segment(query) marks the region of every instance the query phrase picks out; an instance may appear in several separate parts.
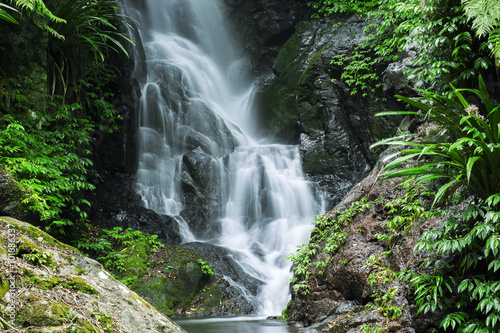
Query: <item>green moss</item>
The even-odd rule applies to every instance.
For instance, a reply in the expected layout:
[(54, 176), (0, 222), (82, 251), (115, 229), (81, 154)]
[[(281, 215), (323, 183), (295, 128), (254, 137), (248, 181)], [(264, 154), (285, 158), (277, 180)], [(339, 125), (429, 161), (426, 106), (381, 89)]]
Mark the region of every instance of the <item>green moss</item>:
[(38, 228), (34, 226), (27, 223), (20, 223), (12, 221), (12, 219), (8, 219), (3, 218), (3, 219), (22, 233), (34, 240), (40, 240), (44, 244), (48, 246), (63, 250), (68, 250), (73, 251), (77, 253), (81, 252), (75, 248), (74, 248), (59, 241)]
[(283, 80), (290, 88), (297, 89), (299, 88), (299, 82), (303, 72), (303, 64), (309, 55), (311, 47), (304, 47), (303, 38), (302, 38), (305, 32), (311, 29), (310, 23), (306, 22), (302, 22), (297, 25), (295, 34), (290, 37), (282, 48), (276, 60), (274, 68), (281, 80)]
[[(222, 296), (222, 292), (219, 286), (213, 282), (213, 277), (203, 274), (201, 267), (198, 260), (206, 261), (207, 260), (198, 253), (189, 249), (185, 249), (173, 246), (168, 246), (153, 254), (153, 256), (146, 266), (150, 266), (146, 276), (135, 276), (135, 279), (128, 280), (130, 283), (129, 288), (134, 291), (150, 303), (159, 311), (168, 316), (176, 315), (174, 309), (191, 307), (194, 299), (203, 301), (199, 303), (201, 308), (214, 307), (218, 307)], [(209, 289), (205, 288), (209, 283), (211, 285)], [(133, 276), (129, 274), (129, 278)]]
[(297, 100), (297, 92), (293, 90), (276, 78), (264, 85), (260, 91), (255, 101), (255, 108), (258, 112), (256, 116), (262, 136), (274, 139), (276, 141), (284, 143), (292, 143), (296, 142), (299, 136), (298, 120), (299, 120)]
[(85, 282), (82, 278), (74, 276), (70, 278), (70, 280), (65, 282), (64, 285), (71, 289), (73, 289), (87, 294), (91, 294), (98, 295), (99, 293), (91, 286)]
[(0, 197), (9, 202), (3, 203), (3, 207), (8, 206), (9, 208), (9, 215), (22, 220), (34, 220), (34, 215), (29, 208), (29, 204), (23, 203), (23, 201), (30, 196), (28, 190), (21, 184), (13, 179), (9, 179), (8, 185), (2, 187), (3, 189), (0, 193)]
[(64, 324), (65, 318), (64, 314), (69, 312), (70, 308), (64, 304), (56, 302), (48, 302), (40, 298), (34, 296), (30, 296), (25, 305), (18, 313), (15, 322), (23, 327), (36, 326), (40, 327), (45, 326), (59, 326)]
[(94, 288), (85, 282), (82, 278), (74, 276), (73, 277), (65, 278), (52, 277), (47, 279), (41, 277), (28, 270), (23, 270), (23, 277), (28, 280), (40, 289), (45, 290), (56, 288), (64, 288), (79, 291), (83, 293), (95, 295), (100, 294)]
[(78, 275), (82, 275), (86, 273), (86, 270), (80, 267), (76, 267), (76, 271)]
[(303, 85), (308, 83), (310, 79), (310, 72), (311, 68), (315, 63), (318, 59), (320, 59), (326, 47), (326, 44), (322, 49), (314, 54), (311, 58), (308, 63), (308, 65), (304, 71), (302, 73), (298, 82), (299, 85)]
[(9, 283), (4, 275), (0, 274), (0, 295), (3, 299), (4, 298), (6, 294), (9, 290), (10, 288)]
[(220, 306), (220, 302), (222, 298), (222, 291), (221, 287), (217, 284), (212, 284), (212, 285), (204, 290), (200, 295), (203, 300), (205, 300), (203, 306), (203, 307), (208, 308), (216, 308)]

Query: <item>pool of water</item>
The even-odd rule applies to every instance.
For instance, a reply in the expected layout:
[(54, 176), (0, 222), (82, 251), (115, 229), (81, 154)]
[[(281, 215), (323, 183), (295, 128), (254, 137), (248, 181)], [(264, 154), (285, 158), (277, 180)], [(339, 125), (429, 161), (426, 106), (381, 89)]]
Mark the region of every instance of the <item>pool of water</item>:
[(219, 318), (182, 318), (177, 319), (173, 318), (174, 321), (189, 333), (295, 333), (298, 331), (282, 322), (275, 320), (269, 320), (264, 317), (242, 316), (243, 317)]

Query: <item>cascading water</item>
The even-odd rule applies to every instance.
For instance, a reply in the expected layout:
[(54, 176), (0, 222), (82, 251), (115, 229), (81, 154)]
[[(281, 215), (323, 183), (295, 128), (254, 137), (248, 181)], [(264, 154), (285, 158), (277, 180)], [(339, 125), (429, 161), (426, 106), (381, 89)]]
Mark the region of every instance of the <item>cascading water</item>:
[(126, 13), (137, 21), (139, 26), (136, 44), (143, 44), (144, 52), (137, 46), (135, 57), (136, 65), (135, 74), (142, 88), (139, 117), (139, 165), (137, 173), (137, 186), (145, 205), (158, 213), (176, 217), (185, 242), (196, 241), (196, 236), (180, 216), (183, 206), (181, 186), (184, 154), (192, 152), (209, 156), (215, 177), (221, 178), (220, 201), (222, 214), (219, 218), (222, 230), (209, 240), (213, 244), (222, 246), (232, 251), (234, 257), (247, 273), (265, 282), (255, 300), (259, 312), (265, 314), (279, 314), (288, 301), (288, 280), (291, 276), (290, 263), (285, 257), (299, 245), (307, 241), (314, 216), (322, 211), (321, 200), (312, 195), (311, 185), (304, 180), (297, 146), (271, 144), (264, 139), (255, 136), (255, 126), (250, 105), (251, 85), (243, 86), (244, 78), (235, 76), (231, 71), (238, 62), (222, 16), (215, 0), (147, 0), (141, 1), (123, 0)]

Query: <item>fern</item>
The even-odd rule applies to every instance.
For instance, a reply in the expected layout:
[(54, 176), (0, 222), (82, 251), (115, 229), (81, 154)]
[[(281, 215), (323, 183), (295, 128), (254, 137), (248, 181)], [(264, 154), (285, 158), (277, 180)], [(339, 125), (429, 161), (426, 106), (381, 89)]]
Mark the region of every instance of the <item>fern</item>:
[(492, 44), (492, 48), (491, 52), (495, 59), (496, 65), (498, 68), (500, 65), (500, 27), (496, 29), (491, 31), (489, 38), (489, 42)]
[(66, 23), (65, 20), (54, 15), (45, 5), (44, 0), (12, 0), (16, 6), (22, 9), (25, 9), (33, 13), (39, 14), (46, 17), (50, 20), (55, 22)]
[(463, 7), (468, 21), (472, 21), (472, 27), (475, 31), (477, 36), (480, 37), (489, 36), (488, 42), (491, 44), (491, 53), (495, 60), (497, 66), (500, 65), (500, 1), (480, 0), (462, 0)]
[(484, 36), (490, 33), (494, 28), (498, 26), (500, 18), (500, 1), (482, 0), (462, 0), (463, 7), (468, 20), (472, 22), (472, 27), (476, 32), (476, 34), (480, 37)]

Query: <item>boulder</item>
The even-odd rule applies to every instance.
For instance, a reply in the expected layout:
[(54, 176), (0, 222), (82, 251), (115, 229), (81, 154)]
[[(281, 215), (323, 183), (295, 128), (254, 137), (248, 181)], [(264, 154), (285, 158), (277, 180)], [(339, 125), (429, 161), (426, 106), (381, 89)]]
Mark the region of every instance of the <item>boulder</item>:
[(84, 256), (77, 250), (58, 241), (44, 232), (27, 223), (8, 217), (0, 217), (0, 237), (3, 241), (0, 245), (0, 255), (2, 259), (0, 299), (0, 313), (3, 327), (7, 329), (16, 329), (16, 332), (93, 332), (97, 331), (120, 332), (186, 332), (158, 311), (146, 301), (114, 278), (97, 262)]

